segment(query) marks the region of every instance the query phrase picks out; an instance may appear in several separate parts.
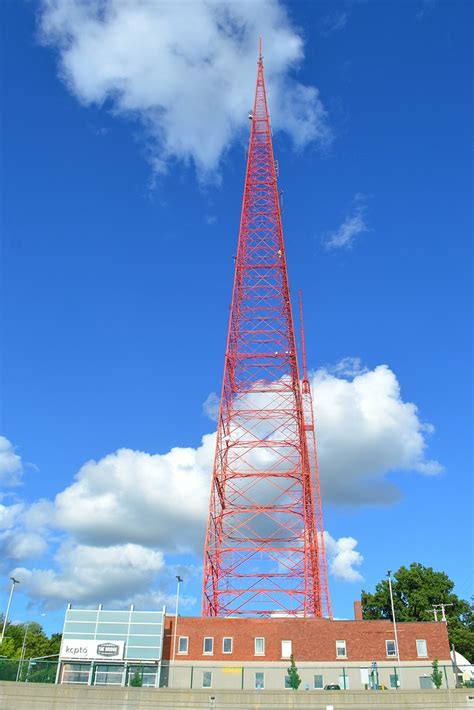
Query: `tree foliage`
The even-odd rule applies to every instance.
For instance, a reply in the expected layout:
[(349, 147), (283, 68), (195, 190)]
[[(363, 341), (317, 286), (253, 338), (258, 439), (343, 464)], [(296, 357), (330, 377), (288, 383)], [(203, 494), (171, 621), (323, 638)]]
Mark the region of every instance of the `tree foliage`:
[[(453, 604), (446, 608), (449, 642), (470, 661), (474, 661), (474, 604), (460, 598), (453, 592), (454, 584), (446, 574), (414, 562), (408, 567), (402, 566), (393, 576), (392, 586), (396, 619), (401, 622), (420, 621), (434, 621), (432, 609), (435, 604)], [(374, 593), (362, 591), (362, 607), (364, 619), (391, 619), (391, 606), (388, 581), (384, 579), (376, 585)]]
[[(0, 646), (0, 655), (10, 659), (19, 659), (22, 653), (23, 643), (25, 643), (24, 654), (24, 658), (33, 658), (37, 657), (48, 656), (59, 653), (62, 635), (57, 633), (48, 638), (40, 624), (36, 622), (31, 622), (28, 624), (17, 624), (7, 623), (3, 642)], [(0, 616), (0, 629), (3, 625), (3, 618)]]
[(301, 679), (298, 672), (293, 655), (290, 655), (290, 662), (291, 664), (288, 670), (289, 679), (291, 688), (296, 691), (299, 687), (301, 683)]
[(137, 670), (132, 677), (130, 681), (130, 685), (133, 687), (141, 687), (143, 682), (142, 678), (142, 674)]
[(442, 673), (439, 669), (439, 663), (437, 658), (435, 658), (432, 663), (432, 669), (431, 679), (437, 690), (441, 687), (443, 678)]

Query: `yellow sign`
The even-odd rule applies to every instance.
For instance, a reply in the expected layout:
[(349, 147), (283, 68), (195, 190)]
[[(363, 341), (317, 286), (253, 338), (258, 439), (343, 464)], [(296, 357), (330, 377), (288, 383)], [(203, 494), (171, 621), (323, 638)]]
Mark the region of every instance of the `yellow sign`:
[(222, 670), (223, 673), (240, 673), (242, 672), (242, 668), (240, 667), (223, 667)]

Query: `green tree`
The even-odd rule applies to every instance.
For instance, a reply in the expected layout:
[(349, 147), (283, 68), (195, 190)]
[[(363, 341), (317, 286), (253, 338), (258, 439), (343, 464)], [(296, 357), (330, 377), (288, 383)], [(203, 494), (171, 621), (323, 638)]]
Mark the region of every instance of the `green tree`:
[(296, 691), (299, 687), (301, 683), (301, 679), (298, 672), (293, 655), (290, 655), (290, 661), (291, 665), (288, 669), (288, 672), (290, 683), (291, 688)]
[[(455, 645), (456, 649), (470, 661), (474, 661), (474, 605), (459, 598), (453, 591), (455, 585), (445, 573), (436, 571), (419, 563), (412, 563), (409, 568), (403, 566), (394, 574), (392, 583), (396, 621), (433, 621), (433, 613), (430, 611), (435, 604), (452, 604), (446, 608), (449, 642)], [(362, 607), (364, 619), (391, 619), (391, 608), (388, 581), (384, 579), (376, 585), (374, 593), (362, 591)]]
[(142, 685), (142, 677), (139, 671), (137, 669), (130, 681), (130, 685), (133, 687), (141, 687)]
[[(26, 624), (17, 624), (7, 623), (3, 642), (0, 647), (0, 656), (5, 656), (8, 658), (19, 659), (22, 653), (23, 643), (25, 643), (24, 652), (24, 658), (47, 656), (59, 653), (62, 635), (57, 633), (48, 638), (40, 624), (36, 622), (30, 622)], [(0, 625), (3, 625), (3, 619), (0, 618)]]
[(442, 673), (439, 669), (439, 664), (437, 658), (435, 658), (432, 663), (432, 671), (431, 678), (437, 690), (442, 686)]

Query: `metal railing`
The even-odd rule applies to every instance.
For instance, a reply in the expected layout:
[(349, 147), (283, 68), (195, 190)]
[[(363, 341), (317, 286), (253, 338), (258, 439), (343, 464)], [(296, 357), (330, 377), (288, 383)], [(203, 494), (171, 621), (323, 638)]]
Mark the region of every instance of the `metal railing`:
[[(383, 665), (373, 664), (369, 666), (299, 666), (298, 671), (301, 681), (298, 692), (323, 690), (330, 686), (335, 690), (395, 691), (399, 688), (407, 690), (435, 688), (432, 679), (433, 669), (431, 665)], [(287, 665), (238, 666), (232, 665), (185, 665), (181, 663), (176, 663), (172, 674), (172, 664), (163, 664), (155, 685), (163, 688), (170, 687), (177, 689), (250, 690), (255, 689), (280, 690), (291, 689)], [(0, 680), (34, 683), (55, 683), (58, 669), (58, 660), (24, 659), (0, 659)], [(138, 673), (139, 678), (141, 664), (130, 667), (133, 673), (124, 673), (125, 682), (114, 683), (110, 670), (104, 683), (100, 670), (100, 664), (90, 662), (91, 673), (85, 673), (81, 684), (108, 685), (133, 684), (130, 679)], [(469, 680), (454, 672), (451, 664), (439, 664), (442, 675), (442, 688), (469, 687)], [(153, 686), (156, 679), (148, 677), (148, 669), (144, 667), (138, 685)], [(125, 666), (117, 663), (117, 672)], [(74, 682), (80, 682), (78, 673)]]
[(58, 664), (58, 660), (23, 659), (25, 660), (15, 659), (8, 659), (0, 658), (0, 680), (36, 683), (55, 683)]

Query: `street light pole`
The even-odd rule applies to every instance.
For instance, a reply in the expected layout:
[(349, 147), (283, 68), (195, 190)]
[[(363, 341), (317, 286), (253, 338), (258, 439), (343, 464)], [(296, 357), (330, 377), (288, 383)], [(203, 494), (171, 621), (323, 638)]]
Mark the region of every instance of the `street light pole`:
[(20, 659), (18, 666), (16, 678), (17, 683), (21, 675), (21, 671), (24, 659), (25, 653), (26, 641), (29, 627), (31, 622), (28, 622), (26, 625), (23, 641)]
[(13, 594), (15, 587), (15, 585), (21, 583), (16, 579), (14, 577), (10, 577), (12, 582), (10, 591), (9, 598), (5, 614), (2, 630), (0, 637), (0, 645), (3, 643), (7, 622)]
[(177, 628), (178, 619), (179, 601), (180, 585), (183, 581), (179, 575), (176, 575), (177, 583), (176, 603), (175, 616), (174, 630), (173, 637), (172, 665), (172, 686), (174, 681), (174, 671), (176, 650)]
[[(394, 631), (395, 640), (397, 657), (398, 669), (400, 675), (400, 658), (397, 629), (395, 613), (393, 595), (391, 576), (391, 570), (387, 570), (387, 574), (391, 604), (392, 614), (392, 619)], [(397, 687), (398, 689), (398, 682)]]

